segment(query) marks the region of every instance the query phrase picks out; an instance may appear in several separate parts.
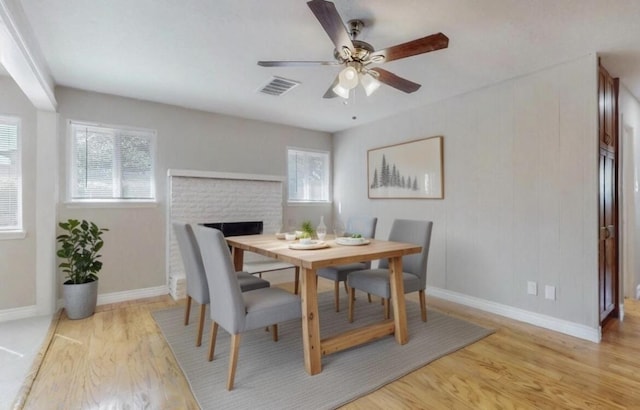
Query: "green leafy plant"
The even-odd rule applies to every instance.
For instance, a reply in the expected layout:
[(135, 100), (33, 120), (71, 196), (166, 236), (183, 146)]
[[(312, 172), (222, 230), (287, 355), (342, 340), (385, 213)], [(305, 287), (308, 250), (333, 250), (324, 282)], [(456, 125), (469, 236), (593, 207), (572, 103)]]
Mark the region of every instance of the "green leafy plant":
[(312, 238), (315, 234), (315, 230), (310, 220), (304, 220), (301, 227), (303, 233), (309, 235), (305, 237)]
[(61, 245), (57, 252), (57, 256), (65, 261), (58, 265), (66, 275), (64, 284), (79, 284), (91, 282), (98, 279), (97, 273), (102, 269), (102, 262), (98, 259), (102, 256), (98, 253), (104, 244), (101, 235), (109, 229), (104, 228), (99, 228), (95, 223), (84, 220), (80, 221), (74, 219), (70, 219), (65, 222), (60, 222), (59, 227), (66, 232), (58, 236), (56, 241)]
[(362, 238), (362, 235), (360, 234), (355, 233), (351, 235), (351, 238)]

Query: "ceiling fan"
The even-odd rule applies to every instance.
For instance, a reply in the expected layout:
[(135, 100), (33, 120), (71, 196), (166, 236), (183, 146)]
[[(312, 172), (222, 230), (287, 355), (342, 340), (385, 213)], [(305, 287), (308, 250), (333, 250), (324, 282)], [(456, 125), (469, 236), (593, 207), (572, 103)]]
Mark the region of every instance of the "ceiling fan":
[(334, 54), (335, 61), (258, 61), (258, 65), (265, 67), (283, 67), (331, 65), (344, 67), (322, 98), (333, 98), (338, 96), (348, 98), (351, 90), (361, 83), (367, 96), (372, 93), (383, 83), (406, 93), (411, 93), (417, 91), (421, 85), (398, 76), (381, 68), (368, 68), (373, 64), (379, 64), (441, 49), (447, 48), (449, 39), (442, 33), (438, 33), (380, 50), (376, 50), (368, 43), (356, 39), (364, 26), (362, 20), (351, 20), (347, 22), (348, 30), (344, 25), (333, 2), (322, 0), (312, 0), (307, 2), (309, 7), (335, 45)]

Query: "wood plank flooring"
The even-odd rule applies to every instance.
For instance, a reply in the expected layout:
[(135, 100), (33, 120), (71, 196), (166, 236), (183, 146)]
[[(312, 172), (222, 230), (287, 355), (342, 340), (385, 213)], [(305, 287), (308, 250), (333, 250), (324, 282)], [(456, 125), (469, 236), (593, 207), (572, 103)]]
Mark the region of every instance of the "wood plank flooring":
[[(614, 409), (640, 409), (640, 301), (625, 301), (626, 316), (624, 322), (615, 321), (609, 322), (601, 345), (592, 343), (444, 301), (427, 297), (427, 306), (498, 330), (494, 334), (455, 353), (444, 357), (370, 394), (344, 406), (343, 409)], [(44, 347), (40, 367), (34, 369), (16, 402), (15, 408), (36, 409), (86, 409), (90, 408), (139, 409), (198, 409), (197, 404), (179, 367), (150, 314), (154, 310), (177, 305), (169, 296), (155, 298), (98, 307), (97, 313), (89, 319), (71, 321), (61, 314), (49, 344)], [(320, 280), (319, 289), (329, 291), (334, 288), (329, 281)], [(417, 301), (417, 293), (408, 297)]]

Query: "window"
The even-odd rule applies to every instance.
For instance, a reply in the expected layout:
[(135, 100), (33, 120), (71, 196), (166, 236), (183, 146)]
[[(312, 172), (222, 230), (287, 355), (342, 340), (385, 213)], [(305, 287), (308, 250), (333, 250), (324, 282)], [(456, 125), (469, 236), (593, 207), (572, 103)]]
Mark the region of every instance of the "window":
[(155, 158), (155, 132), (150, 130), (116, 128), (70, 121), (71, 142), (70, 179), (70, 201), (99, 202), (140, 201), (155, 201), (155, 182), (154, 178)]
[(298, 149), (288, 149), (288, 200), (291, 202), (325, 202), (329, 201), (329, 153), (324, 151), (314, 151)]
[(0, 232), (15, 231), (22, 231), (22, 202), (21, 159), (20, 122), (18, 118), (0, 116)]

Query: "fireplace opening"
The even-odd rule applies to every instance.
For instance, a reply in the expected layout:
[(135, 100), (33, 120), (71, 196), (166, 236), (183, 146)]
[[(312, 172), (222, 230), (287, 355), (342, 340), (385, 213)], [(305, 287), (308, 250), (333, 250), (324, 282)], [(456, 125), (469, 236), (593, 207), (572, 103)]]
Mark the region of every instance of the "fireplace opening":
[(206, 227), (213, 228), (217, 229), (221, 231), (225, 237), (231, 236), (252, 235), (257, 235), (263, 233), (263, 221), (243, 221), (241, 222), (223, 222), (203, 223), (202, 225)]

